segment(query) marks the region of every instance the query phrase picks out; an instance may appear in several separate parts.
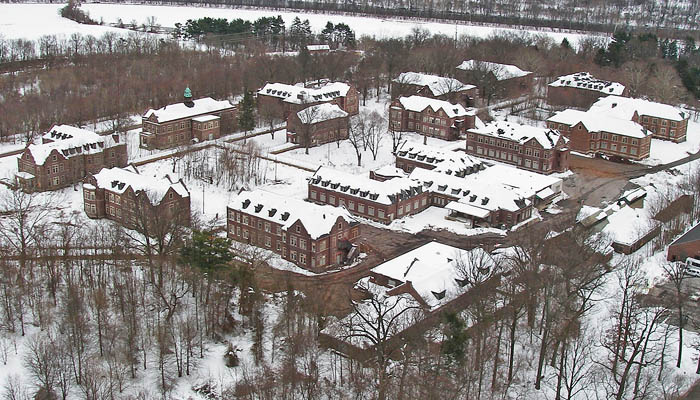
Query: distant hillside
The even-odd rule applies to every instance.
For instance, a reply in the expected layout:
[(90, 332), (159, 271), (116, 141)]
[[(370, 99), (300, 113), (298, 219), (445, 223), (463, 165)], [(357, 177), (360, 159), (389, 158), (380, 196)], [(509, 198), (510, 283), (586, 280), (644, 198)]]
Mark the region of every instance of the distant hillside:
[[(667, 36), (698, 36), (697, 26), (700, 22), (700, 2), (689, 0), (556, 0), (549, 2), (538, 0), (484, 0), (480, 1), (426, 0), (208, 0), (140, 0), (139, 3), (156, 4), (209, 4), (217, 6), (237, 6), (299, 9), (376, 15), (469, 21), (486, 23), (606, 32), (612, 32), (626, 27), (639, 31), (652, 31)], [(109, 3), (134, 3), (131, 1), (117, 1), (109, 1)]]

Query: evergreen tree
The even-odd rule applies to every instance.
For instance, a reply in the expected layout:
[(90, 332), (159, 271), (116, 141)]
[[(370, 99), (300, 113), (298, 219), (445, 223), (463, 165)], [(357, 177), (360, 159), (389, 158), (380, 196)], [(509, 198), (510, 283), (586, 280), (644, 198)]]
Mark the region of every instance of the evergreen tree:
[(572, 49), (570, 43), (567, 39), (568, 38), (564, 38), (561, 43), (560, 47), (567, 50), (571, 50)]
[(224, 267), (233, 259), (233, 255), (230, 250), (231, 243), (230, 239), (219, 237), (208, 231), (193, 230), (192, 239), (190, 243), (182, 248), (180, 254), (180, 258), (183, 263), (190, 265), (208, 274), (211, 274)]
[(255, 103), (253, 97), (252, 92), (246, 89), (244, 92), (244, 96), (241, 102), (239, 103), (238, 118), (239, 129), (244, 130), (246, 137), (248, 132), (254, 129), (255, 125)]
[(442, 353), (445, 354), (450, 362), (461, 363), (464, 359), (466, 350), (466, 346), (468, 338), (466, 331), (466, 324), (456, 313), (448, 313), (444, 315), (446, 325), (446, 329), (445, 338), (442, 344)]

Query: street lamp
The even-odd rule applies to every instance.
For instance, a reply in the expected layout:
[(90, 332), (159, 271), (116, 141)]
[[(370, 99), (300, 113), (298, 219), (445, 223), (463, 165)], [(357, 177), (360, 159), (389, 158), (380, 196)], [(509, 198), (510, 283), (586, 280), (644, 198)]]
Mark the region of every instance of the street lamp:
[(205, 187), (204, 183), (214, 184), (213, 183), (213, 177), (211, 176), (206, 176), (204, 177), (198, 177), (199, 180), (203, 182), (202, 187), (202, 212), (204, 215), (205, 211), (205, 203), (204, 199), (205, 193)]

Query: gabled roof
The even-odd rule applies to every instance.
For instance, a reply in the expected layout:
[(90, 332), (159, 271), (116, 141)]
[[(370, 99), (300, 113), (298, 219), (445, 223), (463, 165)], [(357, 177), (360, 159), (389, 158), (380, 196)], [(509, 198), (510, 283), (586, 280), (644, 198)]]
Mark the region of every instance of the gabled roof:
[(115, 167), (111, 168), (104, 168), (98, 173), (94, 175), (98, 188), (102, 188), (112, 192), (123, 194), (130, 186), (135, 193), (143, 191), (148, 197), (150, 202), (154, 205), (160, 204), (167, 192), (172, 189), (178, 194), (183, 197), (189, 197), (189, 192), (181, 181), (173, 182), (167, 175), (163, 178), (157, 178), (152, 176), (142, 175), (134, 168), (129, 169)]
[(449, 118), (463, 117), (469, 115), (476, 115), (476, 110), (472, 108), (466, 109), (460, 104), (452, 104), (446, 101), (419, 96), (414, 95), (412, 96), (399, 98), (399, 102), (406, 110), (416, 112), (422, 112), (429, 107), (435, 112), (442, 110), (446, 113)]
[(351, 86), (341, 82), (332, 82), (317, 88), (306, 88), (302, 86), (292, 85), (281, 83), (268, 83), (258, 91), (258, 95), (265, 95), (280, 98), (285, 102), (297, 104), (320, 102), (328, 102), (338, 97), (342, 97), (346, 96)]
[(158, 123), (161, 123), (200, 115), (223, 111), (234, 107), (228, 100), (215, 100), (209, 97), (205, 97), (192, 101), (192, 104), (184, 103), (179, 103), (165, 106), (158, 109), (149, 109), (143, 116), (144, 119), (149, 119), (153, 114), (156, 118)]
[(594, 77), (589, 72), (579, 72), (569, 75), (561, 76), (548, 85), (552, 87), (569, 87), (595, 91), (611, 95), (622, 95), (626, 87), (620, 83), (601, 80)]
[(485, 127), (468, 129), (468, 132), (491, 136), (496, 138), (508, 140), (522, 144), (526, 143), (532, 139), (536, 140), (544, 149), (550, 149), (554, 148), (562, 136), (559, 131), (546, 128), (542, 128), (505, 121), (496, 121), (485, 125)]
[(244, 191), (231, 200), (227, 208), (253, 215), (259, 218), (281, 225), (285, 230), (292, 226), (296, 221), (300, 221), (312, 239), (317, 239), (329, 233), (338, 219), (342, 218), (349, 223), (357, 221), (345, 208), (326, 205), (320, 205), (279, 195), (258, 189), (251, 191)]
[(590, 111), (581, 111), (568, 109), (557, 113), (548, 119), (547, 122), (561, 123), (569, 126), (573, 126), (581, 122), (589, 132), (604, 132), (636, 138), (644, 138), (653, 134), (641, 125), (633, 121), (612, 117), (594, 112)]
[(689, 118), (689, 114), (680, 109), (667, 104), (660, 103), (642, 99), (624, 97), (611, 95), (611, 96), (602, 97), (591, 106), (589, 112), (595, 112), (600, 114), (623, 119), (631, 120), (635, 112), (640, 116), (649, 116), (674, 121), (682, 121)]
[(309, 180), (309, 184), (338, 192), (347, 194), (366, 199), (378, 203), (387, 205), (392, 204), (404, 198), (415, 196), (423, 191), (421, 184), (406, 178), (393, 178), (382, 182), (371, 179), (363, 175), (359, 176), (346, 173), (326, 167), (321, 167), (316, 172)]
[(493, 73), (498, 81), (505, 80), (525, 76), (531, 74), (532, 72), (523, 70), (514, 65), (489, 62), (477, 60), (465, 60), (456, 68), (464, 71), (479, 69), (484, 69)]
[(434, 96), (439, 96), (450, 93), (463, 91), (475, 88), (477, 86), (471, 85), (466, 85), (456, 79), (421, 73), (413, 72), (404, 72), (392, 81), (401, 84), (408, 84), (428, 87)]
[(387, 277), (402, 284), (409, 282), (421, 298), (431, 309), (444, 304), (464, 293), (469, 289), (462, 286), (466, 284), (458, 269), (459, 265), (469, 264), (470, 253), (479, 253), (470, 259), (479, 259), (485, 262), (484, 268), (494, 267), (495, 263), (491, 256), (479, 248), (468, 251), (437, 242), (430, 242), (372, 268), (373, 273)]
[(37, 165), (43, 165), (52, 151), (56, 150), (66, 158), (70, 158), (78, 155), (93, 154), (101, 152), (106, 148), (114, 146), (115, 144), (111, 136), (102, 136), (87, 130), (66, 125), (54, 125), (50, 130), (41, 137), (45, 140), (52, 140), (52, 142), (39, 144), (32, 144), (27, 147)]
[(305, 108), (297, 113), (299, 120), (304, 124), (313, 124), (348, 116), (348, 113), (342, 110), (338, 105), (329, 103), (324, 103)]

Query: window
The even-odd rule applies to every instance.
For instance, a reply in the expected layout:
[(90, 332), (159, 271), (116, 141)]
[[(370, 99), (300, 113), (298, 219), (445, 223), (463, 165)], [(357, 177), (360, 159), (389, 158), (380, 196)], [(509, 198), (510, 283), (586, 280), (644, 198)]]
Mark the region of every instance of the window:
[(378, 211), (377, 209), (377, 216), (382, 219), (385, 218), (385, 213), (383, 209), (379, 209)]
[(311, 193), (310, 198), (311, 196), (311, 199), (315, 200), (317, 198), (317, 194), (315, 190), (314, 192), (312, 189)]
[(291, 245), (296, 247), (297, 245), (297, 237), (295, 236), (291, 236), (290, 239), (290, 243)]
[(372, 216), (376, 215), (375, 214), (375, 210), (374, 207), (370, 206), (368, 208), (368, 214)]
[(249, 223), (249, 217), (245, 215), (243, 217), (243, 224), (248, 225)]
[(326, 199), (326, 197), (325, 193), (320, 193), (320, 194), (319, 198), (322, 203), (325, 203)]
[(331, 205), (335, 205), (335, 196), (331, 195), (329, 195), (329, 202)]
[(364, 204), (360, 203), (358, 203), (358, 211), (359, 213), (363, 213), (365, 212), (365, 208)]
[(56, 161), (57, 160), (57, 156), (55, 155), (52, 156), (52, 161)]
[(304, 250), (306, 250), (307, 246), (306, 245), (306, 240), (302, 239), (300, 239), (299, 242), (299, 247)]
[(349, 202), (348, 206), (350, 210), (354, 210), (355, 208), (355, 203), (353, 201), (349, 201)]
[(627, 146), (621, 146), (620, 152), (621, 151), (623, 153), (627, 153)]
[(299, 256), (299, 260), (301, 264), (306, 264), (306, 255), (304, 254), (300, 254)]
[(623, 136), (622, 139), (622, 143), (628, 143), (628, 137)]
[(611, 141), (617, 141), (617, 137), (616, 135), (612, 135), (611, 137)]
[(630, 148), (630, 154), (635, 155), (637, 154), (637, 149), (635, 147), (631, 147), (633, 148)]
[(263, 229), (262, 222), (263, 221), (258, 220), (257, 222), (257, 226), (258, 230), (262, 230)]
[(291, 256), (292, 260), (296, 261), (297, 259), (297, 252), (295, 251), (291, 251)]
[(271, 238), (268, 236), (266, 236), (265, 239), (265, 243), (266, 247), (270, 248), (271, 246)]
[(301, 226), (297, 225), (295, 230), (296, 230), (297, 233), (301, 232), (300, 231), (300, 227)]
[(264, 227), (265, 232), (270, 232), (271, 230), (271, 226), (269, 222), (265, 222)]

